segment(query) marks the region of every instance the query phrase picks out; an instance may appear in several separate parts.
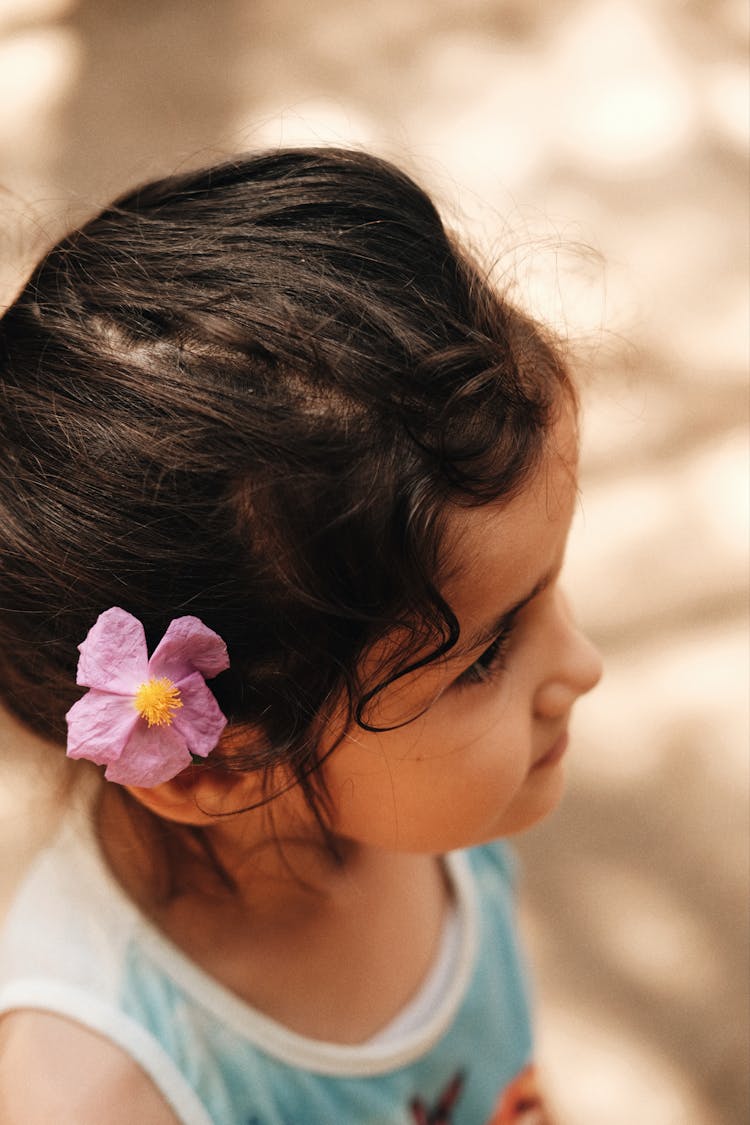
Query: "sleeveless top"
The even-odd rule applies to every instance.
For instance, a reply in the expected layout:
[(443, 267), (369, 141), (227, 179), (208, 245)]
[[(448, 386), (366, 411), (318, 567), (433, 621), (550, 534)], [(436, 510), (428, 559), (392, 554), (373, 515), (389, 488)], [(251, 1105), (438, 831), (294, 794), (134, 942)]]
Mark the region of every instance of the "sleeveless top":
[(40, 1009), (73, 1019), (113, 1041), (145, 1070), (184, 1125), (508, 1125), (548, 1120), (534, 1083), (528, 992), (514, 924), (511, 854), (505, 844), (493, 844), (445, 857), (456, 896), (454, 932), (428, 979), (433, 982), (382, 1032), (360, 1046), (342, 1045), (303, 1037), (254, 1009), (203, 971), (150, 923), (120, 887), (101, 856), (87, 816), (67, 816), (56, 837), (31, 866), (11, 906), (0, 947), (0, 1013), (15, 1009)]

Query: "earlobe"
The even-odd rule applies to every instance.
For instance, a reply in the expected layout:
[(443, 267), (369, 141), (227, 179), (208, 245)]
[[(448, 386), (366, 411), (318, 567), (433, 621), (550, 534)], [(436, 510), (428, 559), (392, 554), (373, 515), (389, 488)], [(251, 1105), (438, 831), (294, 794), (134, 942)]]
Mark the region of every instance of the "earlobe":
[(195, 826), (203, 826), (214, 822), (217, 816), (225, 816), (234, 812), (238, 813), (261, 800), (261, 781), (257, 773), (244, 773), (212, 768), (190, 766), (173, 779), (150, 788), (126, 786), (127, 791), (144, 807), (156, 815), (176, 823)]

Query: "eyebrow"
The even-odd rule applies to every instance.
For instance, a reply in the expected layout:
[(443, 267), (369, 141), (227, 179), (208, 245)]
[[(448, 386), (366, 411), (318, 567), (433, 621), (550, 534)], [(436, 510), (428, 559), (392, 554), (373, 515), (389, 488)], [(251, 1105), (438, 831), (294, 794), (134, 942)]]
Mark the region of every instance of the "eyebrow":
[(461, 654), (466, 655), (477, 649), (485, 647), (506, 629), (516, 614), (547, 588), (553, 580), (557, 571), (552, 569), (542, 576), (532, 589), (518, 601), (508, 608), (498, 617), (485, 626), (470, 638), (466, 644), (461, 646)]

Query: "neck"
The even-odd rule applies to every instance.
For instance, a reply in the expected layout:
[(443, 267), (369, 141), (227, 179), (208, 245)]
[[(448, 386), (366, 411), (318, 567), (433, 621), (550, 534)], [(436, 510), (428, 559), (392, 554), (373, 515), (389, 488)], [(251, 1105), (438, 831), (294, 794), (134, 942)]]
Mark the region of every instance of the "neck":
[(282, 924), (299, 923), (307, 913), (319, 915), (325, 904), (363, 898), (369, 886), (381, 887), (383, 880), (400, 879), (400, 874), (436, 866), (433, 857), (391, 852), (338, 838), (327, 841), (318, 826), (291, 819), (280, 825), (271, 805), (234, 817), (218, 818), (216, 824), (198, 828), (167, 822), (147, 811), (118, 787), (105, 785), (98, 808), (97, 824), (102, 850), (117, 879), (145, 913), (159, 920), (177, 904), (201, 906), (201, 914), (230, 915), (252, 919), (253, 924), (276, 917)]
[[(338, 840), (338, 858), (319, 839), (292, 831), (270, 838), (259, 829), (248, 830), (254, 814), (227, 819), (208, 829), (184, 829), (152, 821), (148, 831), (113, 789), (104, 793), (98, 819), (102, 847), (109, 864), (127, 892), (162, 931), (208, 973), (254, 1007), (301, 1034), (342, 1043), (360, 1043), (387, 1023), (418, 988), (437, 952), (449, 891), (442, 866), (434, 857), (392, 852)], [(172, 828), (186, 833), (170, 895), (154, 861), (148, 843), (168, 839)], [(206, 857), (207, 842), (224, 875)]]

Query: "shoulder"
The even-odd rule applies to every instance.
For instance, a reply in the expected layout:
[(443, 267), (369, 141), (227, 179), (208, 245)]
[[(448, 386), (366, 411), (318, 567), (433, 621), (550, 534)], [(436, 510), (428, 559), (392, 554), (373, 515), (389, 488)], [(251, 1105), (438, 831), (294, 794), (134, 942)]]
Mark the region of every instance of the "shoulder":
[(3, 1125), (44, 1125), (53, 1120), (61, 1125), (100, 1125), (105, 1118), (109, 1125), (132, 1125), (132, 1121), (146, 1121), (151, 1125), (179, 1125), (178, 1120), (145, 1072), (117, 1046), (84, 1026), (52, 1013), (26, 1010), (10, 1012), (0, 1020), (0, 1106)]

